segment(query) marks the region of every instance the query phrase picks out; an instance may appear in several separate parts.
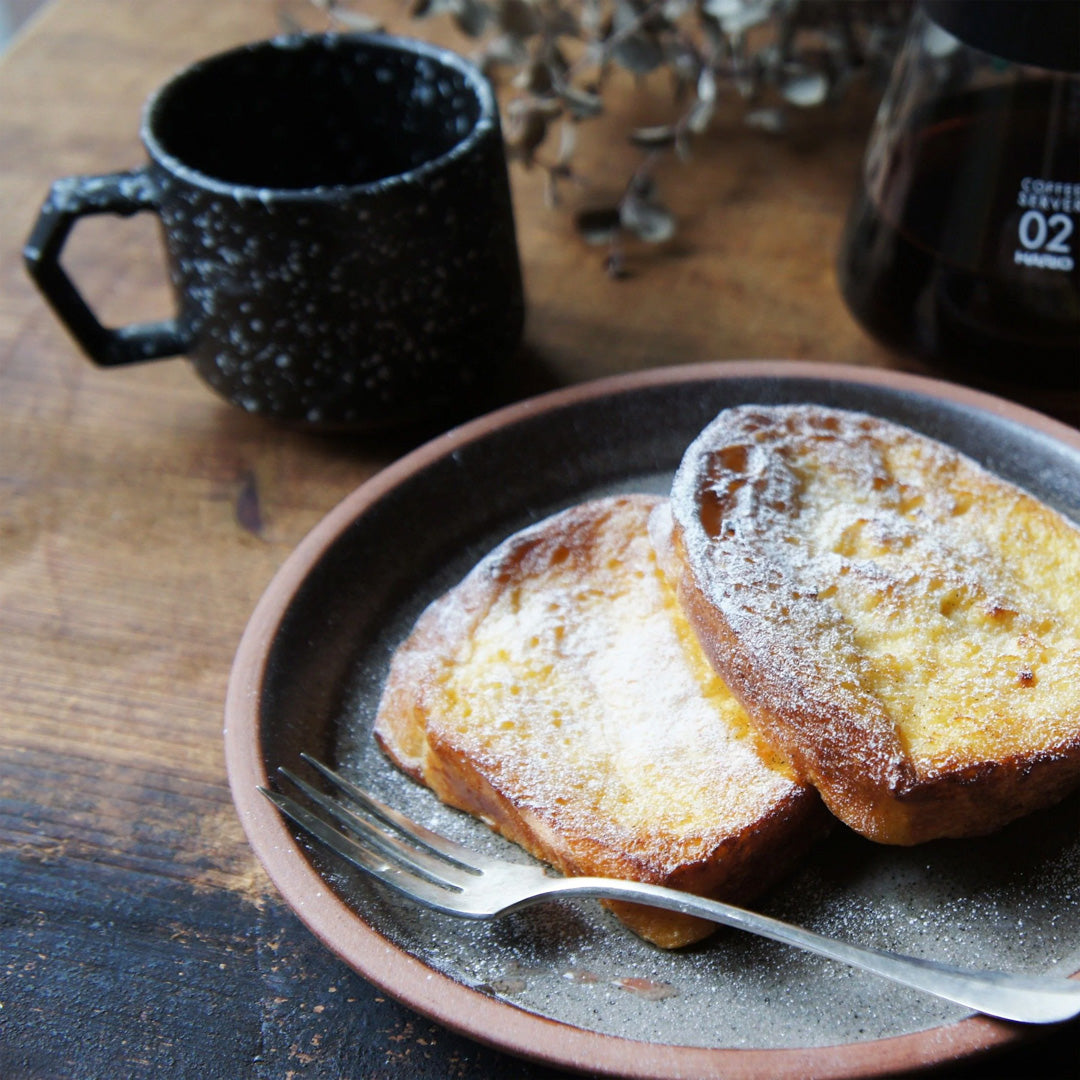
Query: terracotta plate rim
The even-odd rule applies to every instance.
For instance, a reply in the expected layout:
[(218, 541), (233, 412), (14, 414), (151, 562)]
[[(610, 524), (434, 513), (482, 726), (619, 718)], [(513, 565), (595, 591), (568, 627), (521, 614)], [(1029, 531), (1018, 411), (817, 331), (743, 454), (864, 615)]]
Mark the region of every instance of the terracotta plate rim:
[(405, 480), (456, 449), (508, 426), (574, 405), (652, 387), (690, 382), (761, 378), (832, 381), (904, 391), (973, 408), (1042, 433), (1080, 452), (1080, 432), (1043, 414), (984, 392), (918, 374), (837, 364), (784, 360), (730, 360), (659, 368), (580, 383), (508, 405), (439, 436), (385, 468), (346, 497), (302, 540), (273, 578), (253, 612), (235, 655), (226, 696), (224, 737), (227, 772), (233, 800), (250, 845), (285, 901), (323, 944), (366, 979), (397, 1000), (449, 1028), (494, 1048), (559, 1068), (601, 1075), (658, 1080), (689, 1076), (735, 1080), (795, 1080), (802, 1077), (867, 1078), (956, 1061), (1021, 1040), (1030, 1029), (978, 1016), (921, 1032), (861, 1043), (777, 1049), (705, 1048), (648, 1043), (588, 1031), (529, 1012), (465, 986), (403, 952), (351, 911), (315, 870), (281, 818), (256, 789), (269, 783), (264, 764), (259, 706), (271, 647), (295, 594), (330, 546), (371, 506)]

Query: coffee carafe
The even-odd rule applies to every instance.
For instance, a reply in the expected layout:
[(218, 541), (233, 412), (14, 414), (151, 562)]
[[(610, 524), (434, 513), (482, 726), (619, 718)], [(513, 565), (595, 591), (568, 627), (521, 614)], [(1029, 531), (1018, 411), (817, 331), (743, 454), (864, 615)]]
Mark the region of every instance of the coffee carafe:
[(1080, 389), (1080, 2), (1075, 0), (923, 0), (915, 10), (872, 131), (837, 263), (841, 288), (849, 307), (867, 330), (886, 343), (949, 368), (979, 376)]

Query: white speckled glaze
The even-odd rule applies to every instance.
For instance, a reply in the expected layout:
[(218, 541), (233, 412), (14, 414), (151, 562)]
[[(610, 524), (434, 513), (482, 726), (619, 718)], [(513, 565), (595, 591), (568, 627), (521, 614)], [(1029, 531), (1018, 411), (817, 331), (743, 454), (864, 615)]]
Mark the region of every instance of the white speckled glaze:
[(71, 220), (85, 212), (155, 210), (160, 217), (179, 310), (175, 322), (108, 332), (85, 310), (72, 319), (53, 296), (49, 298), (93, 359), (106, 365), (186, 352), (203, 378), (227, 400), (249, 411), (318, 426), (372, 428), (417, 420), (460, 405), (510, 359), (520, 338), (525, 306), (496, 100), (483, 74), (454, 54), (416, 41), (367, 35), (297, 35), (249, 45), (193, 64), (158, 91), (146, 105), (141, 132), (150, 164), (117, 177), (76, 177), (56, 182), (44, 210)]

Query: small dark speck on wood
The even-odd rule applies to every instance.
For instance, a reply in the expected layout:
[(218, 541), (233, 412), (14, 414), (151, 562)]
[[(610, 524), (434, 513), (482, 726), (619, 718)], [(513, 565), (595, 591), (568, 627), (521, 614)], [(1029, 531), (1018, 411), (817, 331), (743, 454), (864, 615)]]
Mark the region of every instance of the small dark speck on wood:
[(256, 478), (253, 471), (249, 470), (241, 477), (241, 485), (236, 500), (235, 508), (237, 522), (244, 529), (256, 536), (262, 536), (263, 522)]

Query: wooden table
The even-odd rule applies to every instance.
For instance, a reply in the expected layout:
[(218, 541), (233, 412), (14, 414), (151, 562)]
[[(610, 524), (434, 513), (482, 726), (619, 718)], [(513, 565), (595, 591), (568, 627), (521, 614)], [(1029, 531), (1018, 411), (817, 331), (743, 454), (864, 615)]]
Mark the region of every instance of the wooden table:
[[(291, 549), (343, 496), (399, 454), (403, 446), (281, 429), (221, 404), (181, 360), (112, 371), (95, 370), (80, 355), (24, 276), (19, 250), (51, 179), (128, 167), (144, 159), (136, 135), (141, 101), (169, 74), (198, 56), (279, 30), (277, 7), (248, 0), (58, 0), (25, 30), (0, 64), (0, 842), (0, 1077), (107, 1077), (547, 1077), (550, 1071), (511, 1060), (438, 1027), (384, 997), (320, 947), (278, 898), (245, 843), (226, 785), (221, 736), (223, 701), (232, 653), (258, 596)], [(544, 208), (541, 175), (517, 167), (512, 174), (530, 314), (515, 394), (644, 367), (718, 358), (787, 357), (920, 369), (872, 343), (852, 322), (836, 293), (831, 260), (869, 118), (866, 105), (849, 105), (807, 122), (782, 142), (728, 125), (700, 146), (692, 166), (667, 169), (664, 190), (681, 215), (680, 239), (662, 248), (632, 250), (630, 279), (615, 283), (602, 272), (602, 254), (577, 241), (568, 212)], [(170, 309), (155, 222), (143, 217), (82, 222), (69, 245), (67, 263), (89, 297), (114, 323), (165, 315)], [(636, 104), (630, 84), (611, 124), (594, 123), (582, 165), (601, 196), (615, 193), (632, 159), (620, 135), (632, 109), (647, 121), (659, 99)], [(1076, 1026), (963, 1075), (1066, 1075), (1077, 1063)], [(461, 45), (444, 26), (431, 21), (412, 32)], [(402, 31), (411, 26), (396, 8), (388, 25)], [(1066, 417), (1075, 403), (1052, 399)]]

